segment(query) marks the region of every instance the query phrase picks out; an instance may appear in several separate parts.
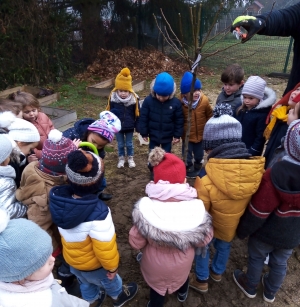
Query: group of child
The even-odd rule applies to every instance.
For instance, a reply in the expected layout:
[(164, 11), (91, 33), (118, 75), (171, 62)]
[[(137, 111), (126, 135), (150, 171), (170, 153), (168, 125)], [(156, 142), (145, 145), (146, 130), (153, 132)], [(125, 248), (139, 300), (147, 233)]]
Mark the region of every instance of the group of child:
[[(150, 137), (148, 166), (153, 180), (146, 187), (146, 195), (135, 204), (132, 215), (133, 226), (129, 234), (129, 244), (140, 252), (139, 259), (142, 274), (150, 289), (149, 307), (163, 307), (166, 293), (176, 292), (180, 303), (187, 299), (189, 287), (201, 293), (208, 292), (208, 278), (220, 283), (230, 255), (231, 243), (236, 234), (241, 239), (248, 237), (248, 273), (236, 269), (233, 274), (234, 281), (249, 299), (255, 297), (266, 257), (269, 256), (269, 272), (262, 276), (263, 297), (266, 302), (273, 302), (286, 274), (288, 260), (293, 250), (300, 242), (300, 208), (298, 200), (300, 196), (296, 172), (300, 165), (300, 106), (294, 100), (300, 90), (298, 86), (279, 101), (280, 108), (274, 109), (276, 95), (259, 76), (251, 76), (244, 84), (244, 71), (238, 64), (227, 66), (221, 77), (224, 85), (213, 111), (202, 89), (201, 81), (188, 72), (184, 73), (180, 83), (181, 99), (175, 98), (176, 84), (172, 76), (165, 72), (158, 74), (151, 84), (151, 92), (140, 107), (138, 96), (134, 93), (129, 68), (123, 68), (116, 78), (115, 86), (110, 95), (106, 111), (101, 112), (97, 120), (87, 118), (80, 120), (71, 128), (62, 133), (55, 129), (50, 119), (40, 111), (38, 100), (28, 93), (19, 92), (11, 97), (12, 101), (0, 99), (0, 190), (0, 266), (0, 306), (32, 306), (35, 298), (39, 296), (39, 306), (101, 306), (107, 295), (111, 297), (113, 306), (122, 306), (136, 295), (139, 286), (134, 282), (124, 285), (118, 273), (119, 259), (115, 230), (110, 209), (103, 201), (110, 199), (111, 195), (102, 192), (106, 186), (104, 162), (105, 152), (104, 147), (116, 137), (118, 144), (118, 168), (124, 167), (126, 158), (130, 168), (135, 168), (133, 141), (134, 128), (146, 141)], [(62, 255), (62, 268), (58, 270), (58, 278), (78, 278), (82, 300), (68, 295), (53, 279), (54, 257)], [(277, 145), (284, 144), (284, 149), (278, 148), (281, 156), (269, 154), (273, 162), (266, 171), (265, 158), (261, 156), (265, 145), (265, 138)], [(171, 153), (172, 145), (179, 142), (182, 137), (182, 156), (188, 149), (186, 162)], [(278, 123), (289, 125), (285, 138), (278, 140), (282, 133), (276, 134)], [(197, 177), (192, 188), (186, 181), (186, 177)], [(202, 168), (204, 149), (208, 156), (206, 166)], [(216, 249), (210, 264), (210, 245)], [(190, 135), (185, 135), (190, 123)], [(190, 272), (195, 261), (195, 273)]]

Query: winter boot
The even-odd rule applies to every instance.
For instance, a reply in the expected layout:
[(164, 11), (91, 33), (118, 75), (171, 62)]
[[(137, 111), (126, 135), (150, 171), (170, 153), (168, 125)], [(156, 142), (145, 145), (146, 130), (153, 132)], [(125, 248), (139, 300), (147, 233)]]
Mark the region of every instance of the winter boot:
[(128, 156), (128, 162), (129, 168), (134, 168), (136, 165), (133, 159), (133, 156)]
[(197, 177), (199, 171), (195, 170), (195, 169), (194, 165), (190, 165), (192, 166), (187, 167), (186, 172), (186, 177), (189, 178), (196, 178), (196, 175)]
[(124, 168), (125, 159), (124, 156), (119, 156), (119, 158), (117, 166), (119, 168)]
[(123, 306), (126, 302), (132, 299), (136, 294), (138, 290), (138, 287), (136, 283), (133, 282), (126, 285), (123, 285), (123, 289), (116, 300), (113, 300), (113, 306), (115, 307), (119, 307)]

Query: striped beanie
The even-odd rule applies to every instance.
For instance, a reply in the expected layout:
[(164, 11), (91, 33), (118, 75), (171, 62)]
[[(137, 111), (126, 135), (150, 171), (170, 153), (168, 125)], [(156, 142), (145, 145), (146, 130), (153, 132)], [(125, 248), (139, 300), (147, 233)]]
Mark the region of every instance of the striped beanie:
[(288, 161), (295, 164), (300, 165), (300, 120), (295, 120), (290, 124), (285, 137), (284, 146), (287, 156), (286, 154), (282, 159)]
[(72, 152), (68, 156), (68, 162), (66, 166), (66, 173), (70, 184), (73, 190), (76, 195), (83, 196), (96, 193), (100, 188), (103, 180), (104, 168), (103, 160), (98, 156), (94, 153), (82, 150), (77, 150)]
[(242, 134), (242, 127), (239, 121), (232, 117), (232, 109), (230, 105), (226, 103), (218, 103), (215, 107), (213, 111), (213, 117), (208, 120), (204, 128), (203, 139), (203, 146), (204, 150), (211, 150), (223, 144), (237, 142), (241, 142)]
[(56, 129), (54, 129), (49, 132), (48, 138), (43, 145), (42, 154), (38, 167), (42, 172), (55, 176), (64, 175), (65, 173), (65, 169), (67, 162), (67, 157), (69, 153), (76, 150), (78, 148), (74, 144), (70, 139), (64, 137), (60, 131)]
[(245, 83), (242, 90), (242, 95), (246, 94), (247, 95), (254, 97), (260, 100), (260, 101), (263, 99), (266, 85), (266, 81), (260, 77), (258, 76), (250, 76)]

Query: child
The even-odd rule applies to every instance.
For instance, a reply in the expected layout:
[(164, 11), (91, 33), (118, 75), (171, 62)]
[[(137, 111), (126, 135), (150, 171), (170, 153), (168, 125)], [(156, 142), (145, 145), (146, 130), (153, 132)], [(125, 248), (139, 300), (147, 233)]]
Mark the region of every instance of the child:
[(239, 220), (247, 206), (252, 195), (258, 189), (264, 170), (264, 157), (251, 157), (245, 145), (241, 140), (242, 134), (242, 128), (240, 123), (236, 119), (232, 117), (232, 110), (229, 104), (218, 104), (213, 111), (213, 117), (205, 124), (203, 139), (203, 146), (208, 154), (208, 161), (205, 167), (206, 175), (201, 178), (197, 177), (195, 183), (199, 198), (203, 201), (206, 209), (212, 216), (213, 220), (214, 234), (213, 245), (216, 251), (209, 267), (209, 249), (205, 257), (196, 256), (195, 274), (192, 274), (192, 279), (189, 286), (202, 294), (208, 292), (208, 281), (209, 275), (215, 282), (220, 282), (226, 267), (230, 252), (231, 243), (234, 237)]
[(287, 118), (289, 110), (295, 106), (295, 102), (293, 100), (300, 92), (300, 81), (294, 89), (290, 91), (281, 98), (278, 102), (274, 104), (268, 115), (266, 122), (267, 126), (264, 132), (264, 137), (268, 140), (266, 148), (264, 155), (266, 159), (265, 167), (268, 168), (269, 164), (272, 159), (274, 152), (279, 145), (280, 147), (282, 137), (284, 137), (288, 128), (287, 122)]
[(242, 89), (242, 96), (243, 102), (237, 105), (236, 109), (234, 112), (234, 116), (242, 125), (242, 143), (243, 141), (252, 156), (259, 156), (262, 154), (265, 142), (265, 139), (263, 135), (266, 126), (265, 122), (268, 114), (272, 106), (276, 101), (276, 93), (270, 88), (266, 87), (266, 82), (258, 76), (250, 76), (247, 80)]
[(187, 300), (189, 281), (188, 275), (193, 261), (196, 247), (204, 246), (209, 243), (213, 235), (211, 217), (205, 210), (202, 201), (197, 199), (197, 191), (186, 183), (186, 168), (184, 162), (176, 156), (157, 147), (149, 153), (149, 161), (153, 167), (154, 177), (154, 182), (150, 182), (146, 187), (146, 192), (148, 196), (141, 199), (136, 204), (133, 211), (133, 225), (129, 234), (129, 241), (132, 247), (138, 250), (143, 248), (143, 253), (141, 261), (141, 270), (144, 278), (150, 287), (150, 300), (147, 307), (160, 307), (164, 305), (164, 299), (166, 292), (171, 293), (177, 291), (177, 297), (180, 302)]
[(13, 150), (11, 141), (9, 139), (5, 134), (0, 134), (0, 149), (1, 147), (0, 156), (0, 208), (4, 209), (8, 212), (11, 219), (16, 218), (21, 218), (26, 216), (27, 207), (20, 202), (18, 202), (15, 196), (16, 188), (15, 178), (16, 174), (14, 169), (12, 166), (8, 165), (10, 161), (10, 156)]
[[(94, 119), (89, 118), (85, 118), (75, 123), (74, 127), (70, 128), (63, 132), (63, 136), (72, 140), (77, 140), (86, 141), (91, 143), (97, 147), (99, 155), (103, 160), (105, 156), (105, 145), (112, 142), (115, 134), (119, 132), (121, 128), (121, 123), (118, 117), (113, 113), (109, 111), (104, 111), (99, 114), (99, 119), (95, 121)], [(106, 186), (106, 179), (104, 176), (99, 192), (101, 192), (99, 195), (102, 200), (107, 201), (111, 199), (113, 195), (102, 192)]]
[(80, 286), (82, 297), (91, 304), (97, 302), (100, 307), (107, 293), (112, 298), (114, 307), (122, 306), (136, 295), (138, 288), (136, 283), (131, 283), (127, 285), (122, 289), (122, 280), (118, 274), (119, 258), (117, 247), (115, 230), (110, 211), (106, 204), (99, 199), (94, 193), (98, 190), (102, 183), (104, 167), (103, 160), (98, 156), (91, 152), (87, 152), (83, 150), (78, 150), (71, 152), (68, 156), (68, 162), (66, 169), (69, 185), (55, 187), (50, 190), (50, 209), (53, 221), (58, 226), (62, 239), (64, 260), (71, 266), (71, 272), (77, 276)]
[(232, 64), (228, 66), (227, 66), (225, 70), (221, 75), (221, 81), (223, 82), (223, 86), (222, 90), (217, 99), (216, 104), (221, 103), (228, 103), (232, 108), (233, 113), (238, 103), (240, 103), (241, 99), (242, 90), (244, 82), (244, 71), (242, 67), (240, 65), (236, 64)]
[(287, 132), (284, 145), (286, 150), (286, 154), (282, 161), (275, 163), (273, 167), (266, 170), (258, 190), (253, 196), (246, 211), (242, 217), (237, 230), (237, 235), (241, 240), (249, 236), (248, 245), (248, 269), (246, 274), (239, 270), (235, 270), (233, 274), (234, 281), (248, 298), (255, 298), (257, 291), (257, 287), (260, 281), (265, 259), (269, 253), (269, 272), (262, 275), (263, 293), (263, 297), (264, 301), (271, 303), (275, 300), (275, 296), (281, 285), (285, 277), (287, 268), (287, 261), (293, 252), (293, 248), (297, 246), (300, 242), (300, 187), (298, 177), (300, 170), (300, 120), (295, 120), (290, 125)]
[(67, 155), (72, 151), (76, 150), (77, 148), (71, 140), (63, 137), (61, 132), (55, 129), (50, 131), (48, 138), (44, 143), (41, 159), (31, 163), (26, 166), (22, 174), (20, 186), (16, 192), (16, 198), (28, 207), (27, 215), (29, 220), (31, 220), (49, 233), (52, 239), (53, 249), (55, 258), (60, 252), (60, 240), (59, 233), (56, 237), (57, 227), (53, 224), (49, 207), (49, 201), (48, 197), (50, 189), (55, 186), (63, 185), (67, 183), (67, 179), (65, 173), (65, 167), (67, 163)]
[[(198, 174), (202, 166), (201, 162), (204, 154), (202, 146), (203, 131), (205, 124), (212, 116), (212, 109), (209, 103), (208, 97), (201, 92), (202, 85), (200, 80), (196, 79), (194, 86), (194, 91), (192, 101), (192, 107), (191, 122), (190, 135), (188, 144), (187, 163), (187, 178), (195, 178)], [(184, 155), (186, 130), (188, 126), (188, 122), (189, 100), (190, 93), (193, 76), (191, 72), (185, 72), (181, 80), (180, 88), (181, 92), (181, 99), (184, 116), (184, 129), (182, 137), (182, 155)]]
[(9, 221), (8, 213), (0, 209), (0, 249), (1, 253), (0, 262), (0, 306), (7, 307), (31, 307), (35, 306), (44, 307), (89, 307), (88, 303), (76, 297), (69, 295), (54, 279), (52, 273), (55, 258), (51, 255), (52, 249), (51, 238), (47, 233), (34, 223), (25, 219), (16, 219)]
[(22, 104), (22, 109), (23, 119), (30, 122), (36, 127), (40, 135), (40, 140), (38, 146), (34, 149), (34, 153), (39, 160), (42, 154), (41, 149), (42, 151), (44, 141), (47, 139), (49, 133), (54, 127), (52, 122), (48, 116), (40, 110), (40, 105), (38, 99), (31, 94), (26, 92), (21, 92), (19, 91), (13, 95), (12, 98), (13, 101), (18, 102)]
[(117, 76), (115, 80), (115, 86), (110, 95), (108, 100), (108, 104), (106, 110), (116, 110), (118, 116), (121, 122), (122, 129), (116, 134), (116, 138), (118, 143), (118, 154), (119, 158), (117, 166), (119, 168), (123, 168), (125, 161), (125, 145), (128, 159), (129, 168), (134, 168), (136, 165), (133, 159), (134, 154), (133, 137), (133, 133), (135, 128), (137, 129), (139, 114), (139, 104), (138, 97), (133, 90), (132, 85), (132, 78), (130, 74), (130, 70), (127, 68), (123, 68)]
[[(150, 86), (151, 90), (151, 94), (146, 97), (142, 106), (139, 124), (140, 133), (144, 140), (148, 142), (148, 137), (150, 138), (149, 147), (149, 151), (155, 147), (160, 146), (167, 152), (171, 152), (172, 143), (175, 144), (179, 142), (183, 132), (184, 118), (180, 100), (175, 97), (176, 85), (172, 76), (166, 72), (162, 72), (155, 77)], [(152, 178), (152, 166), (148, 165)]]

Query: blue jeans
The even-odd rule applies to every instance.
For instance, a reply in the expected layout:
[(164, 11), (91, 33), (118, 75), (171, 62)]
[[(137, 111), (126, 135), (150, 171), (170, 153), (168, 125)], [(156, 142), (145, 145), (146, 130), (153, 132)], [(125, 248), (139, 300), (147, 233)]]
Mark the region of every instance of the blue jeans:
[[(230, 254), (231, 242), (227, 242), (216, 238), (214, 238), (209, 245), (213, 244), (213, 245), (216, 250), (210, 267), (215, 274), (223, 274), (226, 268), (227, 262)], [(209, 261), (210, 257), (209, 248), (207, 250), (206, 256), (202, 258), (202, 255), (195, 255), (195, 267), (196, 275), (199, 280), (207, 280), (209, 276)]]
[(121, 156), (125, 156), (125, 147), (126, 145), (127, 156), (132, 156), (134, 155), (133, 136), (133, 131), (131, 132), (120, 132), (115, 134), (117, 140), (118, 146), (118, 153), (119, 157)]
[(152, 139), (150, 138), (149, 146), (149, 150), (150, 152), (153, 148), (158, 147), (162, 146), (160, 147), (166, 151), (166, 152), (171, 153), (172, 146), (172, 142), (164, 143), (165, 144), (158, 143), (154, 141), (150, 140)]
[[(193, 165), (193, 158), (195, 162), (196, 163), (200, 164), (203, 158), (204, 154), (203, 148), (202, 145), (202, 141), (197, 143), (189, 142), (188, 143), (187, 164), (188, 168), (189, 167)], [(184, 156), (184, 154), (185, 142), (182, 142), (182, 156)]]
[(109, 280), (106, 275), (108, 271), (103, 268), (91, 271), (81, 271), (74, 268), (70, 266), (70, 271), (76, 276), (81, 289), (82, 298), (92, 304), (99, 296), (100, 288), (104, 289), (108, 295), (114, 298), (118, 297), (118, 296), (122, 291), (122, 281), (121, 277), (117, 274), (113, 280)]
[(287, 265), (287, 261), (291, 255), (293, 250), (291, 249), (278, 249), (273, 246), (263, 242), (253, 237), (249, 237), (248, 244), (248, 267), (246, 276), (251, 285), (256, 286), (260, 283), (261, 274), (264, 266), (264, 261), (269, 253), (269, 261), (268, 265), (270, 269), (268, 275), (264, 280), (265, 292), (274, 295), (278, 291), (286, 275)]

